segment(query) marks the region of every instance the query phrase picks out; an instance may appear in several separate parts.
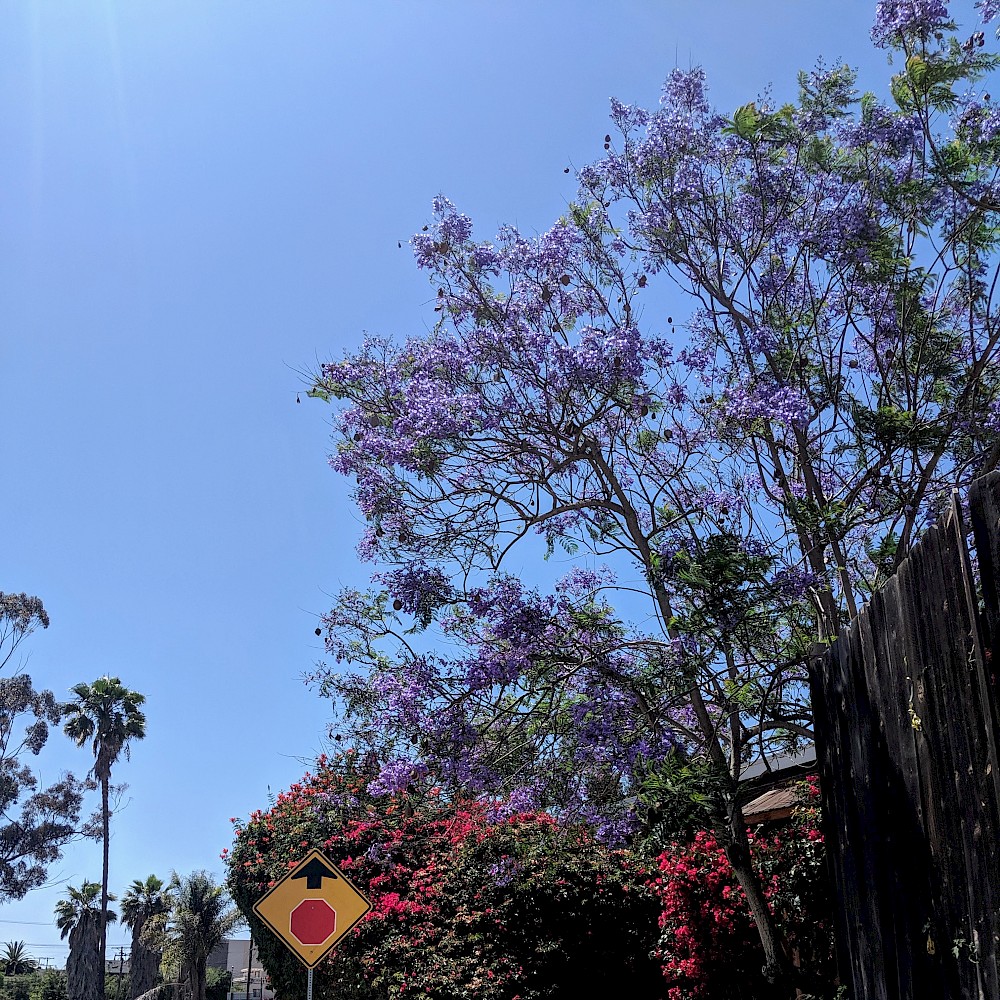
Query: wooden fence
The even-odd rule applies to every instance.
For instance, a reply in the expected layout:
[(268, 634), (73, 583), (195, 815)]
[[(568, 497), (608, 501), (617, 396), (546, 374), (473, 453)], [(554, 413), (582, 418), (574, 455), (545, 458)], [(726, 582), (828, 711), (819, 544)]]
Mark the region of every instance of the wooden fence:
[(811, 682), (829, 853), (839, 905), (837, 934), (841, 976), (853, 1000), (996, 1000), (1000, 995), (1000, 727), (998, 687), (991, 649), (1000, 657), (1000, 473), (975, 482), (968, 497), (979, 573), (974, 573), (961, 511), (955, 502), (943, 522), (931, 529), (846, 633), (811, 667)]

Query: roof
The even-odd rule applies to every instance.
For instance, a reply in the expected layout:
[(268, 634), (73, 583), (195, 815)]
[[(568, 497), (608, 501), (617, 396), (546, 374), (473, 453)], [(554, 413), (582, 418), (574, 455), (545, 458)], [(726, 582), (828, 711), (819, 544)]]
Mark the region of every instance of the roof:
[(781, 780), (799, 775), (803, 776), (816, 768), (817, 759), (815, 746), (811, 745), (796, 753), (792, 754), (777, 754), (761, 758), (748, 765), (740, 774), (740, 781), (758, 777), (770, 771), (776, 779)]
[(796, 788), (787, 786), (767, 790), (761, 795), (749, 802), (743, 807), (744, 817), (748, 825), (752, 826), (763, 823), (788, 818), (792, 813), (795, 807), (800, 804), (800, 798)]

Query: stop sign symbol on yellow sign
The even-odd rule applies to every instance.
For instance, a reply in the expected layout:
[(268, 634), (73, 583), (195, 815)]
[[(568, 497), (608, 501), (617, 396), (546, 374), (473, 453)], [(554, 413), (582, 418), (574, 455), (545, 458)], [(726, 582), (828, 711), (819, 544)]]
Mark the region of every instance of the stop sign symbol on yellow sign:
[(309, 970), (313, 969), (371, 908), (370, 902), (330, 859), (317, 850), (313, 850), (254, 904), (253, 910), (268, 927), (299, 959)]

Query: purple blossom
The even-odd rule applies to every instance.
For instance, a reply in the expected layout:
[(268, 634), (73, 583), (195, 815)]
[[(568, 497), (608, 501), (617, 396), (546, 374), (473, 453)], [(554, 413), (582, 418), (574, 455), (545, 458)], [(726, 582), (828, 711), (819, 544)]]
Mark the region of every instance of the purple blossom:
[(629, 132), (637, 128), (645, 126), (649, 120), (649, 113), (644, 109), (637, 106), (624, 104), (613, 97), (611, 101), (611, 116), (616, 125), (624, 132)]
[(707, 95), (706, 74), (700, 66), (686, 72), (675, 67), (668, 76), (663, 86), (660, 98), (660, 104), (673, 114), (681, 114), (701, 117), (707, 115), (710, 111)]
[(942, 0), (879, 0), (876, 9), (875, 22), (871, 30), (871, 36), (876, 45), (883, 48), (898, 44), (908, 35), (915, 35), (925, 41), (933, 31), (947, 28), (950, 23), (947, 3)]
[(800, 391), (790, 387), (769, 385), (765, 383), (756, 385), (749, 388), (741, 387), (728, 392), (726, 400), (726, 409), (732, 419), (743, 422), (751, 422), (757, 419), (772, 420), (787, 427), (802, 427), (808, 424), (812, 410), (809, 402)]
[(530, 812), (539, 808), (541, 799), (538, 788), (523, 785), (515, 788), (503, 799), (493, 803), (487, 813), (489, 820), (495, 823), (505, 820), (519, 813)]
[(370, 793), (377, 796), (394, 794), (405, 792), (410, 785), (424, 778), (429, 773), (426, 764), (398, 758), (384, 764), (380, 771), (379, 775), (368, 784), (367, 788)]
[(981, 23), (986, 24), (995, 19), (1000, 11), (1000, 0), (977, 0), (976, 6), (979, 10), (981, 18)]
[(419, 617), (425, 625), (436, 610), (455, 599), (455, 591), (446, 573), (439, 567), (430, 566), (423, 560), (418, 559), (406, 563), (401, 567), (375, 575), (372, 579), (385, 585), (389, 592), (400, 605), (399, 610)]
[(823, 581), (817, 575), (801, 567), (795, 566), (781, 568), (772, 578), (771, 585), (781, 598), (789, 600), (799, 600), (805, 597), (810, 590), (821, 585)]
[(600, 589), (613, 585), (616, 579), (614, 572), (606, 565), (594, 570), (576, 566), (556, 583), (556, 590), (569, 596), (578, 597), (588, 597)]

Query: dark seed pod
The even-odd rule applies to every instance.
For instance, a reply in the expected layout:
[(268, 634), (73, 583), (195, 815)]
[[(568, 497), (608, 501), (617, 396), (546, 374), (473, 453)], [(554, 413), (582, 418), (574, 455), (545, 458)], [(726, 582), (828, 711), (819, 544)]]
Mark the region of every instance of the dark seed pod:
[(564, 274), (559, 279), (560, 283), (564, 286), (569, 286), (571, 279), (568, 274)]
[(315, 630), (315, 635), (319, 637), (322, 633), (322, 632), (321, 628), (317, 627)]
[(398, 598), (393, 601), (393, 610), (397, 611), (401, 610), (403, 606), (403, 602)]
[(604, 138), (604, 142), (606, 143), (610, 143), (611, 139), (611, 138), (610, 134), (606, 134)]
[(640, 417), (644, 417), (648, 416), (649, 410), (648, 406), (643, 405), (640, 410)]
[(647, 282), (647, 276), (643, 273), (638, 279), (637, 283), (638, 287), (642, 288), (646, 286)]

